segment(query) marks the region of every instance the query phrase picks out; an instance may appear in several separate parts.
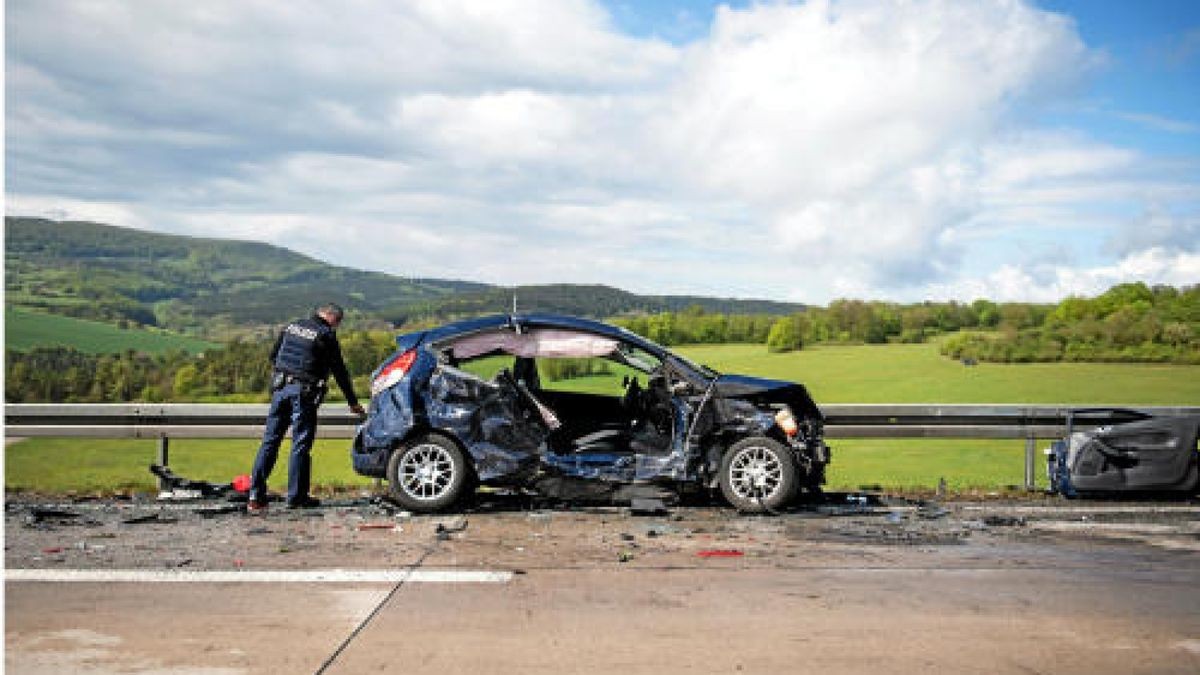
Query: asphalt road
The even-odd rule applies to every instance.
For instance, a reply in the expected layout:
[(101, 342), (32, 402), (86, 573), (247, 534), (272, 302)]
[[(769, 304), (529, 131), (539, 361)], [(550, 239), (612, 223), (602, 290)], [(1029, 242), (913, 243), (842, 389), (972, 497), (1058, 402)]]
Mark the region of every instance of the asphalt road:
[[(678, 508), (660, 517), (634, 517), (622, 508), (569, 511), (493, 510), (443, 518), (397, 516), (363, 505), (252, 517), (232, 513), (200, 517), (187, 508), (104, 504), (59, 506), (77, 516), (31, 518), (33, 505), (10, 504), (6, 519), (6, 670), (10, 673), (622, 673), (922, 672), (927, 673), (1200, 673), (1200, 507), (1192, 506), (953, 504), (943, 508), (884, 507), (751, 518), (711, 508)], [(30, 576), (123, 571), (145, 575), (138, 581), (16, 581), (17, 569)], [(334, 568), (392, 574), (383, 581), (339, 581)], [(271, 572), (308, 573), (321, 581), (254, 578)], [(485, 581), (455, 576), (474, 571), (501, 572)], [(205, 576), (240, 571), (239, 581)]]

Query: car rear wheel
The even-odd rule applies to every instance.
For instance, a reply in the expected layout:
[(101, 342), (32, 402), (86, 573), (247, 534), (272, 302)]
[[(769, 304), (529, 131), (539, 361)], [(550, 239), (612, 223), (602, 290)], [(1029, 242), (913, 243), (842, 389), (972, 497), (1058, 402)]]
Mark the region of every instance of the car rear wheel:
[(414, 512), (435, 512), (448, 508), (460, 500), (471, 483), (469, 477), (470, 471), (461, 449), (451, 440), (435, 434), (424, 434), (394, 451), (389, 461), (387, 473), (391, 498)]
[(798, 487), (797, 469), (790, 452), (779, 442), (767, 437), (751, 437), (735, 443), (725, 454), (721, 464), (719, 482), (723, 494), (728, 502), (740, 511), (749, 512), (762, 512), (781, 508), (791, 501)]

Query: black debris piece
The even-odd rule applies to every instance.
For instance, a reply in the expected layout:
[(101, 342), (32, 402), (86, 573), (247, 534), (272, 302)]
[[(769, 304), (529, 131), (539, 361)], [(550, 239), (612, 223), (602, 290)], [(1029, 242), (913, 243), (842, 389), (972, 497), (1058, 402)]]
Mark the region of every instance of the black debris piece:
[(245, 510), (244, 506), (236, 504), (230, 504), (214, 507), (206, 507), (195, 509), (194, 512), (204, 518), (212, 518), (221, 515), (233, 513), (239, 513)]
[(169, 524), (177, 522), (177, 519), (157, 513), (131, 517), (123, 519), (121, 523), (130, 525), (137, 524)]
[(189, 490), (198, 492), (200, 497), (216, 497), (224, 495), (232, 490), (232, 483), (214, 483), (189, 479), (176, 475), (167, 467), (151, 463), (149, 467), (150, 472), (161, 479), (169, 490)]
[(91, 527), (100, 525), (102, 523), (90, 518), (86, 518), (81, 514), (76, 512), (42, 507), (32, 507), (23, 522), (24, 527), (36, 529), (53, 529), (55, 525), (76, 526), (86, 526)]
[(76, 512), (47, 508), (31, 508), (29, 511), (29, 516), (39, 520), (64, 520), (81, 518), (81, 514)]
[(450, 539), (451, 534), (462, 532), (466, 530), (468, 525), (468, 520), (464, 517), (449, 526), (442, 523), (438, 523), (435, 530), (435, 536), (440, 541), (444, 541)]
[(950, 514), (949, 510), (936, 503), (927, 503), (920, 506), (917, 510), (917, 516), (922, 519), (929, 520), (940, 519), (945, 517)]
[(992, 527), (1022, 527), (1026, 525), (1026, 520), (1024, 517), (1012, 516), (990, 515), (982, 519), (983, 524)]

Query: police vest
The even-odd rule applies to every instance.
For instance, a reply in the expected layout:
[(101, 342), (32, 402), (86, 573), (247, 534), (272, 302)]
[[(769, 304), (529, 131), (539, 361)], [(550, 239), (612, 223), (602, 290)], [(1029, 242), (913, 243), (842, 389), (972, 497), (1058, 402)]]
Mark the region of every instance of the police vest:
[(317, 340), (323, 335), (331, 332), (330, 328), (317, 320), (310, 318), (291, 323), (284, 329), (279, 349), (275, 361), (275, 368), (294, 376), (315, 382), (323, 379), (327, 376), (328, 365), (321, 359), (317, 349)]

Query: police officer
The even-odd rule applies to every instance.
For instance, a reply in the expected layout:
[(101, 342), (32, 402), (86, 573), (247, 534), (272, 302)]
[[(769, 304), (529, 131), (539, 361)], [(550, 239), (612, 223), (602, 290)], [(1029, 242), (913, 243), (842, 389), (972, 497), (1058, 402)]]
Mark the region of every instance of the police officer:
[(267, 480), (273, 470), (282, 440), (290, 424), (292, 428), (292, 447), (289, 465), (287, 502), (288, 508), (311, 508), (319, 505), (319, 501), (309, 494), (311, 463), (310, 453), (317, 427), (317, 412), (327, 387), (326, 380), (331, 371), (347, 400), (350, 410), (361, 416), (365, 413), (358, 401), (344, 363), (335, 332), (343, 317), (341, 306), (331, 303), (318, 308), (311, 317), (292, 322), (282, 330), (271, 352), (274, 374), (272, 381), (273, 395), (265, 426), (262, 442), (253, 466), (248, 511), (262, 511), (267, 507)]

